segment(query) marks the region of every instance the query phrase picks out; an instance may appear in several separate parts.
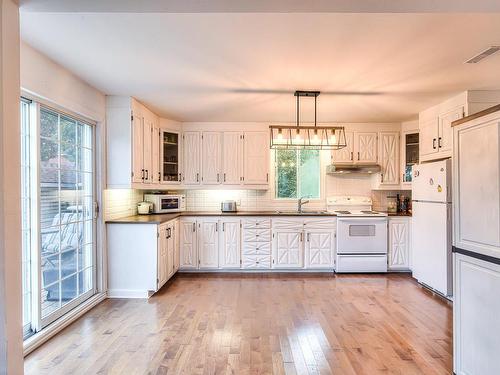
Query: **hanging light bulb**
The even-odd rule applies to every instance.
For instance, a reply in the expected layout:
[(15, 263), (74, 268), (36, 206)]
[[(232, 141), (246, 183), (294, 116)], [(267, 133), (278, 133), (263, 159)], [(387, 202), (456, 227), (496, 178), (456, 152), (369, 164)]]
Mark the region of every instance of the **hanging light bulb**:
[(296, 130), (295, 141), (296, 143), (300, 143), (301, 142), (301, 138), (300, 131), (299, 129)]
[(316, 129), (314, 129), (314, 133), (312, 141), (313, 144), (317, 145), (321, 142), (320, 141), (318, 134), (318, 130)]
[(278, 141), (282, 141), (283, 139), (282, 129), (280, 129), (282, 128), (278, 129), (278, 133), (277, 138)]
[(330, 144), (332, 145), (337, 143), (337, 138), (335, 132), (335, 130), (332, 130), (330, 140)]

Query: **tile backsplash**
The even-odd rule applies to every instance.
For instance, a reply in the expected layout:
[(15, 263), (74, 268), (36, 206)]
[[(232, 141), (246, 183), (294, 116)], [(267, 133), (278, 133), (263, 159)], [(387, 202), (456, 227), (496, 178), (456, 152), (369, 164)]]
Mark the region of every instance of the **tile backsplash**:
[[(293, 210), (297, 209), (297, 200), (275, 199), (273, 188), (266, 191), (260, 190), (240, 190), (187, 190), (182, 192), (186, 197), (187, 211), (219, 211), (221, 200), (236, 200), (240, 211), (254, 211)], [(375, 190), (371, 189), (372, 184), (369, 178), (361, 176), (351, 176), (345, 177), (327, 176), (325, 180), (325, 196), (340, 195), (354, 195), (371, 196), (373, 201), (373, 209), (383, 211), (387, 210), (387, 197), (398, 194), (411, 197), (411, 191)], [(137, 203), (143, 200), (144, 191), (129, 189), (113, 190), (105, 190), (104, 212), (107, 220), (128, 216), (136, 214)], [(305, 208), (311, 210), (321, 210), (326, 209), (326, 199), (318, 199), (306, 204)]]

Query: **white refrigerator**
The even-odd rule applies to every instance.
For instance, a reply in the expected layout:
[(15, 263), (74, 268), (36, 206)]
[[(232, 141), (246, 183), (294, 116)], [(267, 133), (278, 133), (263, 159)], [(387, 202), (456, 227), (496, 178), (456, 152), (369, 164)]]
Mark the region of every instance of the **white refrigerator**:
[(453, 282), (452, 269), (452, 228), (451, 221), (452, 217), (451, 202), (451, 159), (416, 165), (413, 169), (412, 196), (412, 261), (413, 275), (419, 282), (445, 296), (451, 299)]

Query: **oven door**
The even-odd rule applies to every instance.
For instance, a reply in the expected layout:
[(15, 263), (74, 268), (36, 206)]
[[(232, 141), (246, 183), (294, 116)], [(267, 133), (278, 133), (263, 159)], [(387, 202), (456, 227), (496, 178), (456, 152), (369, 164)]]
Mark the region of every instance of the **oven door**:
[(181, 201), (182, 201), (180, 196), (166, 196), (168, 197), (163, 197), (159, 199), (159, 204), (160, 212), (164, 212), (162, 213), (168, 212), (177, 211), (181, 210)]
[(337, 218), (337, 254), (386, 254), (388, 245), (387, 240), (387, 218), (373, 217), (359, 218)]

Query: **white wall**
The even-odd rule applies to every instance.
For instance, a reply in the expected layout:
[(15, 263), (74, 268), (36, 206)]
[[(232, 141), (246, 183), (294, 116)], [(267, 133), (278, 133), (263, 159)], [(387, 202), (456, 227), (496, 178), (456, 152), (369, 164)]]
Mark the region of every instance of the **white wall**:
[(103, 122), (105, 118), (105, 95), (76, 76), (26, 43), (21, 42), (21, 88), (62, 108), (86, 117), (97, 122)]
[(0, 374), (23, 374), (22, 342), (21, 271), (20, 167), (19, 106), (19, 16), (18, 5), (11, 0), (0, 0), (0, 161)]

